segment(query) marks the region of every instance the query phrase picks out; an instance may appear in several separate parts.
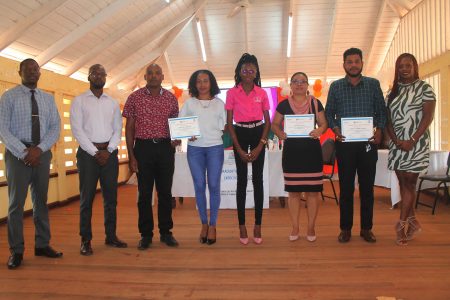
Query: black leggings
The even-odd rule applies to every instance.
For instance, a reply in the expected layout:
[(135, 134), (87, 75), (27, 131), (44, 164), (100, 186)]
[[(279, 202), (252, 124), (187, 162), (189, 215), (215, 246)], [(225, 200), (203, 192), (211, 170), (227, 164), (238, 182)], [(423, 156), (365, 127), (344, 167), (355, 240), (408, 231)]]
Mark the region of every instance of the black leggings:
[[(263, 204), (264, 193), (263, 190), (263, 173), (265, 152), (265, 148), (264, 146), (257, 159), (252, 162), (252, 179), (254, 191), (255, 215), (255, 225), (261, 225), (262, 220)], [(237, 152), (235, 146), (233, 149), (235, 158), (237, 174), (237, 189), (236, 196), (238, 215), (239, 225), (245, 225), (245, 211), (246, 195), (248, 172), (248, 166), (247, 162), (243, 162)], [(235, 131), (240, 146), (245, 152), (250, 147), (251, 150), (257, 147), (261, 139), (264, 127), (264, 124), (263, 124), (254, 128), (244, 128), (235, 126)]]

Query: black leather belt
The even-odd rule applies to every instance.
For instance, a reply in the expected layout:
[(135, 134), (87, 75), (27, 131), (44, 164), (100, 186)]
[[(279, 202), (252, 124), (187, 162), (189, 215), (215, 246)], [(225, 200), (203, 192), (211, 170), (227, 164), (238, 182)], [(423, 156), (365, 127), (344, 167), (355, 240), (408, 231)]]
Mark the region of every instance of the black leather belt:
[(139, 138), (135, 140), (140, 142), (147, 143), (152, 143), (156, 144), (169, 143), (171, 142), (171, 139), (169, 138), (157, 138), (139, 139)]
[(94, 146), (99, 150), (107, 150), (107, 148), (109, 144), (109, 142), (106, 142), (102, 143), (93, 143)]
[(169, 138), (152, 138), (154, 139), (150, 139), (153, 143), (157, 144), (158, 143), (170, 143), (171, 141), (171, 139)]

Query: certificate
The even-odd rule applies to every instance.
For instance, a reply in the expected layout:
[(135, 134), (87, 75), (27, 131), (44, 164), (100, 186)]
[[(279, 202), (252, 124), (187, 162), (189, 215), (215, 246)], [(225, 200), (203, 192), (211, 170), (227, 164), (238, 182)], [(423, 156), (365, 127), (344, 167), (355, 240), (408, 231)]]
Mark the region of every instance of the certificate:
[(353, 142), (368, 141), (373, 135), (373, 117), (355, 117), (353, 118), (341, 118), (341, 133), (345, 138), (344, 142)]
[(288, 138), (299, 138), (310, 137), (310, 133), (314, 128), (314, 114), (304, 114), (302, 115), (285, 115), (284, 122), (284, 130), (286, 133)]
[(190, 117), (170, 118), (168, 119), (170, 134), (172, 140), (184, 138), (189, 138), (194, 136), (199, 138), (201, 135), (197, 116), (192, 116)]

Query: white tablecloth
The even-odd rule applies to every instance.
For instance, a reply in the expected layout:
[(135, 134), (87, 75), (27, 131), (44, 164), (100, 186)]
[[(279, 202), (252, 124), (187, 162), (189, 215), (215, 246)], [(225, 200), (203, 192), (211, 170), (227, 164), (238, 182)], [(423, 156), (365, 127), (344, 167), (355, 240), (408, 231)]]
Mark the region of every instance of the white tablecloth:
[[(385, 187), (391, 189), (391, 199), (392, 205), (396, 204), (401, 200), (398, 180), (394, 171), (388, 170), (388, 150), (378, 150), (378, 160), (376, 170), (375, 185)], [(427, 172), (429, 174), (442, 174), (446, 173), (448, 152), (446, 151), (430, 151), (430, 163)], [(422, 189), (432, 188), (437, 186), (437, 183), (426, 181), (423, 182)], [(416, 188), (418, 188), (418, 184)]]
[[(284, 182), (281, 161), (282, 151), (266, 151), (263, 179), (264, 177), (264, 208), (269, 208), (269, 197), (288, 196), (284, 189)], [(173, 179), (172, 196), (177, 197), (195, 197), (195, 193), (192, 179), (187, 160), (187, 152), (176, 152), (175, 157), (175, 171)], [(236, 173), (233, 150), (225, 150), (225, 159), (221, 179), (221, 203), (220, 208), (236, 208), (236, 201), (235, 197), (236, 185)], [(254, 207), (253, 196), (253, 185), (251, 181), (251, 164), (249, 164), (246, 207), (250, 208)], [(208, 190), (207, 195), (208, 198)]]

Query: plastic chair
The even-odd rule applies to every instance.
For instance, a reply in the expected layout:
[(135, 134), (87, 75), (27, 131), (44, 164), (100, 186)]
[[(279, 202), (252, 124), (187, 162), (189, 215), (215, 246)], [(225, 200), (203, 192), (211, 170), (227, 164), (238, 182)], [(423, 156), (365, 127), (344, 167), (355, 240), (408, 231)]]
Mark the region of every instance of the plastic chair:
[(326, 140), (325, 140), (323, 144), (322, 145), (322, 152), (323, 164), (332, 168), (331, 173), (327, 174), (324, 173), (323, 178), (329, 180), (331, 184), (334, 196), (330, 196), (324, 195), (322, 191), (321, 193), (322, 199), (324, 202), (325, 198), (335, 199), (337, 205), (339, 205), (339, 201), (334, 187), (333, 178), (334, 174), (336, 153), (335, 148), (335, 144), (334, 139), (330, 138)]
[[(428, 207), (432, 208), (432, 213), (434, 216), (437, 202), (439, 195), (439, 190), (442, 185), (445, 187), (444, 192), (447, 198), (447, 204), (450, 199), (447, 183), (449, 183), (450, 181), (450, 176), (449, 172), (450, 166), (450, 151), (448, 156), (447, 163), (447, 169), (446, 174), (438, 175), (424, 174), (426, 175), (419, 176), (420, 181), (419, 186), (419, 188), (417, 192), (416, 203), (415, 208), (417, 208), (419, 204)], [(419, 202), (419, 196), (421, 192), (421, 190), (422, 184), (424, 180), (435, 182), (439, 182), (436, 188), (435, 187), (436, 191), (433, 205), (431, 205), (421, 202)]]

